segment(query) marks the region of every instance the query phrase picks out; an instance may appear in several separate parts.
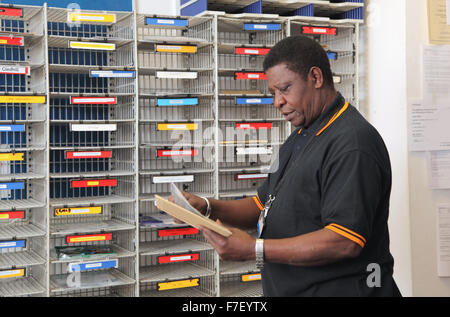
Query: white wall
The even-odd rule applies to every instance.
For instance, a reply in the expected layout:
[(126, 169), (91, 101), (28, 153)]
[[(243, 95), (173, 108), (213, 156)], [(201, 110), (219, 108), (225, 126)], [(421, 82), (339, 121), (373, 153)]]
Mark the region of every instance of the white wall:
[[(437, 273), (436, 206), (439, 203), (450, 203), (450, 190), (430, 190), (428, 186), (426, 152), (409, 152), (409, 169), (410, 181), (409, 186), (412, 241), (413, 296), (450, 296), (450, 278), (438, 278)], [(427, 1), (421, 0), (408, 0), (407, 9), (407, 61), (407, 100), (422, 99), (423, 95), (422, 66), (421, 62), (423, 45), (428, 45)]]
[(179, 0), (134, 0), (136, 8), (137, 13), (147, 14), (168, 15), (179, 15)]
[(390, 156), (393, 176), (390, 209), (389, 225), (391, 242), (391, 251), (394, 257), (394, 277), (401, 291), (404, 296), (412, 296), (411, 236), (410, 229), (408, 179), (407, 119), (406, 70), (406, 2), (412, 0), (368, 0), (366, 4), (366, 24), (365, 28), (366, 40), (366, 63), (365, 68), (366, 80), (366, 107), (365, 111), (367, 118), (378, 130), (386, 143)]

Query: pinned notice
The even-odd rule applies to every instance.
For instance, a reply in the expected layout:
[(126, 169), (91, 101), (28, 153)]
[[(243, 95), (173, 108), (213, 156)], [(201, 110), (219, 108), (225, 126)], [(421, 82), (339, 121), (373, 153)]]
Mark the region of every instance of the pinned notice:
[(437, 268), (439, 277), (450, 277), (450, 205), (438, 205), (437, 208), (437, 231)]
[(450, 26), (449, 19), (450, 14), (448, 14), (450, 5), (450, 0), (428, 0), (428, 18), (429, 40), (430, 44), (445, 45), (450, 45)]
[(408, 109), (409, 151), (431, 151), (450, 150), (450, 126), (447, 124), (450, 116), (450, 107), (435, 105), (424, 104), (424, 102), (417, 100), (419, 101), (410, 101)]
[(447, 20), (447, 24), (450, 25), (450, 0), (447, 0), (446, 6)]
[(432, 189), (450, 189), (450, 151), (432, 151), (428, 152), (429, 186)]
[[(423, 47), (423, 87), (424, 101), (429, 104), (436, 105), (440, 104), (443, 105), (448, 105), (450, 98), (450, 46), (446, 45), (428, 45)], [(449, 45), (450, 43), (450, 26), (449, 28)]]

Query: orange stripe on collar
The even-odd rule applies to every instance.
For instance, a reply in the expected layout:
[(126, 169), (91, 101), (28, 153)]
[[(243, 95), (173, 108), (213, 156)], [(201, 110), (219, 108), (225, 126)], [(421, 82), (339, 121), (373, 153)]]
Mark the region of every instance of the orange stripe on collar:
[(316, 135), (317, 136), (318, 136), (327, 128), (345, 111), (346, 111), (349, 105), (348, 101), (346, 101), (344, 106), (342, 107), (340, 111), (335, 114), (330, 120)]

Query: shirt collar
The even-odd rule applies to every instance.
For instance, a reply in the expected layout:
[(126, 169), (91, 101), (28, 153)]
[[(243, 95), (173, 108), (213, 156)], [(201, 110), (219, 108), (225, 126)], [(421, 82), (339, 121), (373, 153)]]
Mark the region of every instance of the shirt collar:
[(303, 130), (304, 132), (309, 131), (317, 131), (327, 124), (329, 122), (333, 115), (335, 115), (338, 110), (345, 104), (345, 99), (341, 94), (340, 92), (337, 92), (337, 95), (335, 99), (326, 107), (324, 112), (311, 124), (310, 124), (308, 128), (300, 127), (299, 131), (299, 135)]

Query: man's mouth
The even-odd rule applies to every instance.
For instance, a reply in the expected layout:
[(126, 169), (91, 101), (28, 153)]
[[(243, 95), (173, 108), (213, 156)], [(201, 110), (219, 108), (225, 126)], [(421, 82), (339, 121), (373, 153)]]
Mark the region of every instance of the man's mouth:
[(282, 113), (285, 119), (285, 120), (290, 121), (296, 117), (297, 113), (295, 110), (294, 111), (283, 113)]

